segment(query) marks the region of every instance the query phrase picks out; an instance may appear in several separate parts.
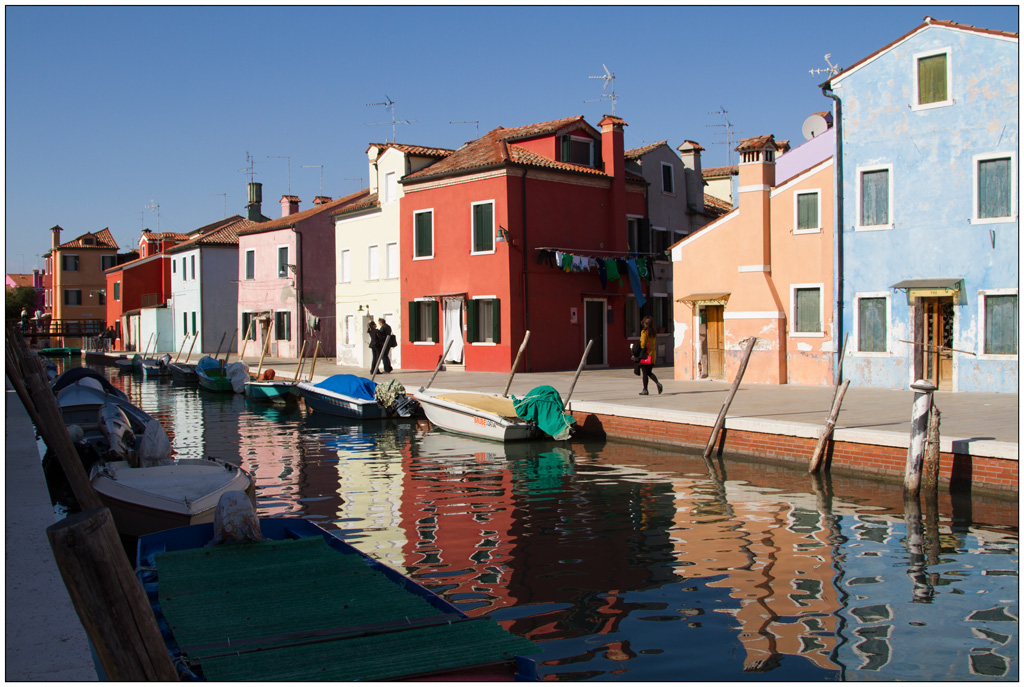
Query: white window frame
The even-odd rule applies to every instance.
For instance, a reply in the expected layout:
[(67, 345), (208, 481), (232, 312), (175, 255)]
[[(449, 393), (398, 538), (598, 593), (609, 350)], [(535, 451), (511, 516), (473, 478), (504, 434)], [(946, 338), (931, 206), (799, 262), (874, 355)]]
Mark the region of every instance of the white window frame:
[[(986, 309), (986, 299), (990, 296), (1018, 296), (1018, 318), (1020, 303), (1018, 289), (1014, 288), (1006, 289), (984, 289), (978, 291), (978, 343), (977, 356), (979, 360), (1014, 360), (1018, 359), (1018, 354), (993, 354), (985, 353)], [(1018, 333), (1018, 352), (1020, 349), (1020, 342)]]
[[(821, 204), (822, 196), (820, 187), (819, 188), (807, 189), (797, 190), (793, 192), (793, 234), (805, 234), (820, 233), (822, 229), (821, 222)], [(817, 219), (813, 228), (799, 228), (799, 197), (802, 195), (817, 195)]]
[[(243, 281), (251, 281), (255, 279), (255, 249), (248, 249), (244, 251), (243, 274)], [(249, 256), (252, 255), (252, 273), (249, 272)], [(184, 260), (183, 257), (183, 281), (185, 277)]]
[[(911, 104), (911, 109), (917, 111), (949, 106), (954, 104), (952, 69), (951, 46), (915, 53), (911, 62), (913, 91), (913, 98)], [(921, 59), (942, 54), (946, 55), (946, 72), (947, 100), (919, 105), (919, 93), (918, 64)]]
[(593, 168), (595, 165), (595, 149), (596, 141), (592, 138), (585, 136), (578, 136), (570, 134), (570, 157), (571, 159), (572, 145), (572, 141), (581, 142), (586, 142), (589, 146), (589, 161), (585, 163), (577, 162), (570, 159), (569, 161), (563, 161), (569, 163)]
[[(290, 258), (290, 247), (286, 244), (284, 245), (277, 245), (275, 254), (277, 265), (277, 278), (289, 278), (288, 262)], [(284, 263), (281, 262), (281, 249), (285, 249), (285, 254)]]
[(351, 253), (350, 249), (346, 248), (340, 250), (339, 257), (339, 283), (351, 283)]
[[(477, 347), (493, 347), (499, 345), (492, 341), (477, 341), (471, 342), (467, 341), (466, 345)], [(498, 302), (498, 295), (482, 295), (470, 297), (470, 300), (491, 301), (493, 304)], [(477, 327), (480, 328), (480, 322), (477, 320)], [(472, 334), (475, 336), (479, 335), (479, 331)], [(498, 306), (491, 306), (493, 307), (500, 307), (500, 303)]]
[(113, 300), (116, 302), (120, 302), (121, 298), (121, 293), (120, 295), (121, 287), (121, 281), (120, 280), (113, 282)]
[(384, 173), (384, 204), (389, 204), (394, 203), (397, 199), (397, 173), (394, 171), (389, 171)]
[[(495, 201), (491, 199), (471, 203), (470, 210), (470, 239), (471, 255), (485, 255), (494, 254), (497, 248), (497, 244), (495, 227), (497, 223)], [(492, 218), (491, 221), (490, 234), (492, 245), (490, 250), (477, 251), (475, 244), (475, 228), (474, 224), (475, 216), (475, 208), (481, 205), (490, 205)]]
[[(887, 291), (880, 292), (856, 292), (853, 296), (853, 334), (855, 341), (855, 350), (850, 353), (853, 357), (876, 358), (884, 358), (891, 357), (892, 346), (891, 293)], [(859, 301), (863, 298), (885, 298), (886, 334), (886, 352), (859, 351), (859, 333), (860, 329), (859, 312)]]
[[(991, 224), (1013, 222), (1017, 217), (1017, 173), (1015, 152), (997, 152), (974, 155), (972, 162), (973, 167), (972, 174), (973, 181), (972, 192), (972, 201), (973, 205), (971, 224)], [(1006, 217), (980, 218), (980, 209), (979, 185), (980, 181), (979, 170), (981, 162), (1000, 159), (1009, 157), (1011, 170), (1010, 187), (1011, 200), (1010, 205), (1010, 215)]]
[(380, 277), (380, 248), (379, 244), (370, 244), (367, 246), (366, 281), (379, 281)]
[[(674, 171), (674, 167), (671, 163), (665, 162), (661, 162), (661, 185), (662, 187), (661, 192), (666, 195), (675, 196), (676, 194), (676, 183)], [(668, 168), (672, 185), (672, 189), (670, 190), (665, 189), (664, 178), (665, 180), (665, 168)]]
[[(412, 239), (411, 243), (413, 248), (412, 255), (412, 260), (426, 260), (433, 259), (435, 254), (435, 214), (433, 208), (427, 208), (413, 212), (412, 235)], [(430, 213), (431, 223), (431, 251), (429, 255), (417, 256), (418, 249), (417, 242), (416, 219), (418, 215)]]
[[(854, 231), (875, 231), (892, 230), (895, 224), (894, 199), (894, 177), (892, 164), (882, 164), (878, 165), (856, 167), (855, 188), (855, 194), (857, 221)], [(889, 220), (887, 224), (881, 225), (862, 225), (862, 214), (861, 195), (863, 174), (883, 170), (888, 171), (888, 200)]]
[(397, 279), (400, 275), (400, 256), (398, 242), (387, 242), (385, 245), (384, 255), (385, 265), (385, 279)]
[[(825, 303), (823, 283), (808, 283), (804, 284), (790, 284), (790, 310), (792, 326), (789, 329), (789, 338), (820, 338), (824, 337), (824, 330), (826, 326), (826, 322), (824, 316)], [(798, 289), (818, 289), (820, 294), (819, 301), (819, 320), (822, 331), (814, 332), (804, 332), (795, 330), (797, 320), (796, 297), (796, 293)]]

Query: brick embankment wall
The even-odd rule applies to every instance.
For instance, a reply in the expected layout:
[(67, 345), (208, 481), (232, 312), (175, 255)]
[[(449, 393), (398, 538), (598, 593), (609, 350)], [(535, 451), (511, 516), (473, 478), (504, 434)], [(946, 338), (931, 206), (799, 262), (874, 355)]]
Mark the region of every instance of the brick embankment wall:
[[(573, 410), (579, 434), (597, 438), (606, 438), (703, 450), (711, 434), (711, 427), (660, 420), (599, 414)], [(940, 483), (959, 489), (983, 489), (1011, 493), (1018, 492), (1018, 461), (959, 453), (940, 452)], [(829, 469), (840, 471), (847, 470), (891, 481), (903, 481), (908, 448), (837, 440), (830, 443), (826, 453)], [(790, 462), (802, 467), (807, 466), (817, 442), (815, 438), (766, 433), (724, 428), (719, 435), (717, 450), (727, 453)]]

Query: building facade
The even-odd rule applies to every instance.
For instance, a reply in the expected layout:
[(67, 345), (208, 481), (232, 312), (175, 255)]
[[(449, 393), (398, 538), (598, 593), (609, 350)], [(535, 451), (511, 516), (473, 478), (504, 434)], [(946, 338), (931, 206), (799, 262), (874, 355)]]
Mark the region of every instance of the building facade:
[(86, 233), (70, 241), (61, 243), (60, 236), (63, 229), (57, 225), (52, 228), (52, 249), (44, 254), (45, 272), (50, 277), (45, 284), (45, 305), (51, 316), (50, 326), (52, 331), (57, 331), (72, 336), (64, 341), (66, 345), (73, 345), (75, 341), (81, 342), (75, 335), (96, 336), (104, 329), (107, 297), (104, 271), (116, 264), (118, 246), (108, 228), (95, 232)]

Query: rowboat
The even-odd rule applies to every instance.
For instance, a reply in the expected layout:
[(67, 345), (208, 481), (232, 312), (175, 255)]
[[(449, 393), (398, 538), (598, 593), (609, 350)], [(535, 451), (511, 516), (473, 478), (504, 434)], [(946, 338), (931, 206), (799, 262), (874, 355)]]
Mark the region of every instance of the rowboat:
[(525, 656), (541, 651), (533, 642), (508, 632), (497, 622), (486, 617), (471, 618), (444, 599), (308, 521), (289, 517), (266, 519), (234, 530), (257, 530), (263, 540), (210, 544), (226, 537), (214, 524), (195, 525), (140, 537), (137, 548), (136, 575), (144, 587), (170, 655), (182, 680), (292, 682), (421, 679), (483, 681), (538, 678), (535, 665)]
[(244, 393), (244, 385), (249, 376), (247, 365), (241, 360), (226, 366), (220, 361), (209, 356), (205, 356), (198, 361), (195, 369), (199, 385), (207, 390), (224, 393)]
[(45, 357), (76, 357), (81, 355), (81, 348), (63, 347), (56, 347), (54, 348), (43, 348), (38, 351), (39, 354)]
[(404, 388), (395, 380), (389, 380), (390, 397), (385, 399), (383, 393), (378, 393), (379, 388), (384, 391), (383, 386), (367, 378), (349, 374), (340, 374), (329, 377), (319, 383), (301, 382), (296, 386), (305, 402), (314, 411), (345, 418), (361, 420), (370, 420), (391, 417), (409, 417), (415, 412), (416, 406), (404, 392)]
[(245, 396), (256, 401), (285, 402), (296, 400), (299, 393), (297, 389), (298, 382), (294, 380), (270, 378), (272, 379), (254, 379), (245, 383)]
[(245, 492), (250, 499), (254, 499), (254, 484), (245, 470), (218, 459), (202, 458), (198, 459), (179, 459), (164, 464), (135, 466), (127, 461), (100, 461), (92, 466), (89, 479), (104, 505), (109, 508), (119, 533), (126, 536), (137, 537), (163, 530), (213, 521), (217, 504), (222, 494), (233, 491)]
[(437, 427), (460, 434), (502, 442), (528, 440), (544, 436), (535, 423), (522, 419), (517, 415), (512, 399), (497, 394), (434, 388), (421, 388), (412, 394), (421, 406), (428, 420)]
[(138, 354), (134, 354), (131, 358), (127, 357), (120, 358), (114, 361), (120, 373), (125, 374), (129, 374), (136, 370), (136, 369), (141, 370), (142, 357)]
[(170, 372), (169, 368), (171, 357), (168, 353), (159, 358), (153, 359), (147, 359), (142, 361), (142, 369), (144, 377), (155, 377), (168, 376)]
[(171, 378), (176, 381), (185, 382), (198, 382), (198, 377), (195, 364), (181, 363), (171, 363), (168, 367)]

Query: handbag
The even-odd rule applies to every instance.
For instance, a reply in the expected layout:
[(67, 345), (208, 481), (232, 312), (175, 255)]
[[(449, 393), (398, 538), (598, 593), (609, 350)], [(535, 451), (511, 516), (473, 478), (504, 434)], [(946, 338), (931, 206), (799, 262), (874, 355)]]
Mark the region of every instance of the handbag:
[(653, 365), (653, 362), (650, 355), (649, 355), (644, 358), (640, 360), (639, 364), (642, 365)]
[(388, 348), (392, 348), (397, 346), (397, 342), (396, 338), (394, 334), (390, 334), (388, 338), (387, 345)]

